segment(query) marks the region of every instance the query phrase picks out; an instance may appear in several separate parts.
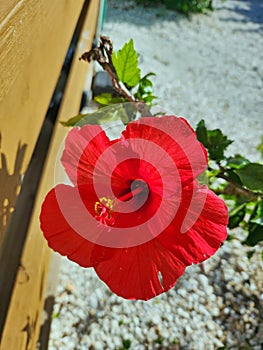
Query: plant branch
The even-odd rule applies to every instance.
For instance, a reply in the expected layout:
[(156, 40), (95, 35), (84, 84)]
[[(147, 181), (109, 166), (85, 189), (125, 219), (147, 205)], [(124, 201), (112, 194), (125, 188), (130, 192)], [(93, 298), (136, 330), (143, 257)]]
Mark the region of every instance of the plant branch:
[(80, 60), (88, 61), (89, 62), (93, 61), (97, 61), (102, 68), (108, 73), (112, 81), (112, 85), (115, 91), (129, 102), (133, 103), (138, 111), (144, 116), (152, 116), (146, 105), (143, 101), (138, 101), (118, 78), (116, 71), (112, 62), (113, 45), (111, 39), (105, 36), (100, 36), (100, 43), (98, 47), (94, 48), (89, 51), (84, 53), (79, 59)]
[(84, 53), (79, 59), (90, 62), (93, 60), (98, 62), (103, 69), (108, 73), (112, 81), (113, 86), (114, 90), (130, 102), (136, 102), (135, 98), (131, 95), (124, 85), (119, 80), (115, 69), (113, 65), (111, 57), (113, 52), (113, 47), (110, 38), (101, 35), (100, 40), (100, 44), (98, 47), (94, 48), (89, 51)]
[(223, 179), (228, 182), (228, 185), (222, 190), (217, 190), (213, 191), (217, 194), (234, 195), (241, 195), (246, 197), (250, 200), (253, 201), (257, 201), (258, 197), (263, 195), (260, 193), (254, 192), (245, 188), (240, 186), (232, 180), (229, 176), (225, 174), (225, 170), (221, 166), (221, 172), (215, 176), (219, 178)]

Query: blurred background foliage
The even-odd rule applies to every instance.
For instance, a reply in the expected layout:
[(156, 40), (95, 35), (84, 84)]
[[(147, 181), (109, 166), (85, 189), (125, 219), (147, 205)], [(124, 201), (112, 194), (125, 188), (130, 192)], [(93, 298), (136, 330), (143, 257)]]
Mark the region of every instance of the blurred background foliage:
[(213, 9), (212, 0), (135, 0), (137, 4), (139, 4), (147, 6), (155, 6), (157, 3), (165, 5), (167, 9), (173, 10), (184, 13), (184, 14), (193, 13), (201, 13)]

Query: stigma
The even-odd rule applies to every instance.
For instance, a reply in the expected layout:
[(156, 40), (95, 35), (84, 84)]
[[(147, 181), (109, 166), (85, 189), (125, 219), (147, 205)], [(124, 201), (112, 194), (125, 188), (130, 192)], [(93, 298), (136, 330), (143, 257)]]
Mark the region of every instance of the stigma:
[(98, 200), (100, 201), (95, 202), (94, 209), (96, 214), (95, 217), (95, 219), (100, 222), (99, 223), (104, 225), (106, 226), (110, 226), (114, 225), (115, 221), (113, 217), (112, 218), (113, 202), (115, 202), (111, 199), (106, 197), (103, 197)]

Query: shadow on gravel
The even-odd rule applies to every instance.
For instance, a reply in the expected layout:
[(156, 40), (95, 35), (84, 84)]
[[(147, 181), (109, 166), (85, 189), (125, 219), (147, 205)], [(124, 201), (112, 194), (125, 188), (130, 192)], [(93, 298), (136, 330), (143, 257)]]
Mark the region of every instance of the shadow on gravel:
[[(260, 26), (263, 30), (263, 1), (261, 0), (242, 0), (242, 2), (236, 2), (236, 3), (235, 7), (231, 9), (229, 7), (228, 10), (240, 15), (243, 16), (243, 19), (234, 17), (226, 18), (222, 20), (226, 21), (239, 22), (243, 23), (252, 22), (250, 23), (260, 24)], [(248, 29), (249, 32), (252, 29)]]
[(238, 8), (236, 7), (235, 11), (240, 14), (244, 16), (248, 20), (255, 23), (259, 23), (259, 24), (263, 25), (263, 1), (261, 0), (243, 0), (243, 3), (247, 3), (249, 9), (245, 10), (247, 9)]
[(137, 26), (148, 27), (152, 25), (157, 22), (161, 23), (165, 20), (171, 22), (179, 22), (188, 18), (189, 22), (191, 20), (191, 16), (187, 17), (186, 15), (179, 13), (175, 11), (167, 10), (163, 5), (155, 4), (155, 6), (149, 6), (137, 5), (133, 2), (122, 0), (107, 0), (107, 9), (106, 16), (112, 20), (116, 19), (116, 22), (125, 22), (137, 25)]

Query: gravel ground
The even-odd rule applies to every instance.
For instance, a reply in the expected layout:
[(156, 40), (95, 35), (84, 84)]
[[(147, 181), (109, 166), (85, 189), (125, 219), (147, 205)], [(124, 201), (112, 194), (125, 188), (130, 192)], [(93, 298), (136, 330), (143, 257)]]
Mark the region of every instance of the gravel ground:
[[(49, 346), (49, 350), (86, 350), (123, 349), (218, 350), (223, 346), (225, 350), (240, 349), (263, 350), (263, 273), (260, 246), (249, 262), (247, 255), (249, 249), (236, 240), (225, 243), (215, 256), (201, 266), (190, 266), (172, 290), (147, 302), (124, 300), (112, 294), (91, 269), (83, 269), (65, 259), (62, 261)], [(154, 80), (155, 91), (163, 110), (186, 117), (194, 127), (201, 118), (205, 119), (208, 127), (219, 127), (236, 142), (229, 147), (229, 152), (240, 152), (253, 160), (259, 160), (259, 155), (255, 149), (263, 133), (263, 49), (263, 3), (259, 0), (230, 0), (214, 2), (216, 10), (208, 15), (198, 15), (188, 18), (166, 10), (162, 7), (155, 9), (131, 8), (128, 1), (124, 9), (120, 1), (111, 0), (109, 6), (103, 33), (112, 38), (116, 50), (133, 36), (136, 48), (140, 55), (140, 63), (143, 73), (156, 72), (157, 76)], [(237, 230), (237, 238), (244, 234)]]

